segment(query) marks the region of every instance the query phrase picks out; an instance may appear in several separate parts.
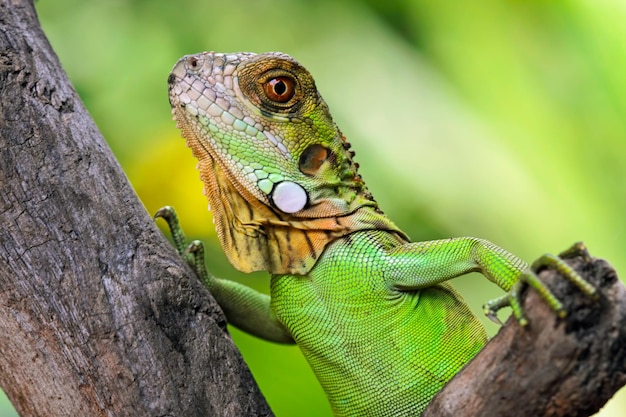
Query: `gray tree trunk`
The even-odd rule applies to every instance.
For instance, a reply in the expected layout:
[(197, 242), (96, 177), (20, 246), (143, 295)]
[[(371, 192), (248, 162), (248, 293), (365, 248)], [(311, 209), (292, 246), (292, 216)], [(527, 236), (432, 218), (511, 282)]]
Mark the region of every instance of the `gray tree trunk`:
[(21, 416), (225, 416), (272, 415), (264, 399), (225, 328), (225, 320), (218, 306), (154, 225), (67, 78), (40, 27), (31, 0), (0, 0), (0, 384)]

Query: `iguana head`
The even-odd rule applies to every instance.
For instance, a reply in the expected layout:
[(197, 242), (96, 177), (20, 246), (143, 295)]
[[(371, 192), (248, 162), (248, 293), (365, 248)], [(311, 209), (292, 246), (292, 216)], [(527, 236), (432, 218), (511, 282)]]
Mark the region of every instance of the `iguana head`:
[(183, 57), (174, 67), (169, 78), (169, 92), (173, 115), (187, 142), (199, 162), (198, 166), (214, 216), (219, 237), (229, 259), (240, 271), (267, 270), (273, 273), (307, 273), (327, 244), (345, 234), (364, 229), (398, 230), (378, 209), (357, 171), (349, 145), (335, 124), (308, 71), (288, 55), (277, 53), (258, 54), (246, 53), (229, 54), (202, 53)]

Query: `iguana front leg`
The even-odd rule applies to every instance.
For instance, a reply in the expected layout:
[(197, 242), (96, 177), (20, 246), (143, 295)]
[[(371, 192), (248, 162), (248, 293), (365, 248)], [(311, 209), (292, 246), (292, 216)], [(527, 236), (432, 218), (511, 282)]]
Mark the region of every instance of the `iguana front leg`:
[[(485, 240), (467, 237), (433, 241), (409, 243), (395, 248), (388, 253), (389, 269), (384, 273), (388, 283), (400, 290), (415, 290), (431, 286), (470, 272), (480, 272), (508, 293), (503, 296), (488, 302), (483, 307), (486, 315), (498, 323), (496, 312), (503, 307), (510, 306), (514, 315), (522, 326), (528, 323), (520, 303), (520, 292), (524, 285), (528, 285), (535, 289), (555, 312), (562, 318), (566, 313), (562, 304), (544, 283), (539, 280), (536, 273), (540, 267), (553, 267), (589, 297), (597, 298), (596, 289), (587, 282), (560, 258), (553, 255), (543, 255), (531, 266), (514, 255)], [(562, 254), (563, 257), (586, 253), (584, 245), (579, 242)]]
[(294, 344), (294, 340), (286, 330), (275, 318), (270, 307), (270, 297), (253, 289), (235, 282), (214, 277), (206, 270), (204, 259), (204, 245), (200, 240), (194, 240), (187, 246), (184, 233), (179, 223), (177, 214), (172, 206), (166, 206), (157, 211), (154, 218), (163, 218), (169, 226), (174, 246), (178, 252), (192, 268), (207, 287), (224, 312), (229, 323), (249, 333), (267, 340), (279, 343)]

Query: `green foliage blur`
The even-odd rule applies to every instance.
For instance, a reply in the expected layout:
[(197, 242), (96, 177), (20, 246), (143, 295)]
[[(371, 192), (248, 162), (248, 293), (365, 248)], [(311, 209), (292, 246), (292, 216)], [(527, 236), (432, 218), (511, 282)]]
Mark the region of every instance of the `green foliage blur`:
[[(216, 275), (235, 278), (267, 292), (267, 274), (244, 276), (229, 266), (219, 248), (193, 159), (170, 118), (166, 79), (172, 66), (180, 56), (205, 50), (258, 52), (279, 50), (293, 55), (311, 71), (336, 120), (356, 151), (361, 173), (384, 210), (416, 241), (468, 234), (489, 239), (530, 261), (545, 252), (558, 252), (577, 240), (584, 240), (594, 255), (609, 259), (624, 277), (626, 270), (626, 97), (626, 3), (619, 0), (480, 0), (471, 2), (402, 0), (296, 1), (281, 0), (175, 1), (118, 0), (112, 1), (42, 0), (36, 4), (45, 31), (73, 83), (118, 158), (149, 213), (168, 203), (177, 208), (188, 236), (208, 241), (209, 267)], [(331, 416), (327, 401), (298, 349), (260, 341), (234, 330), (232, 334), (277, 416)], [(480, 276), (457, 279), (456, 284), (479, 315), (481, 303), (501, 293)], [(605, 417), (625, 415), (626, 397), (623, 393), (599, 414)], [(0, 407), (1, 416), (11, 415), (10, 406)]]

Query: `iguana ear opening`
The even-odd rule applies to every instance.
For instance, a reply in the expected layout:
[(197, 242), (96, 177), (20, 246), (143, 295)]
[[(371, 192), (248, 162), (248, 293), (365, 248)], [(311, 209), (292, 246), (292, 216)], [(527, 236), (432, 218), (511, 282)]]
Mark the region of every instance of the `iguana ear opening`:
[(300, 156), (299, 161), (299, 170), (306, 175), (315, 176), (323, 164), (332, 154), (330, 150), (319, 144), (314, 144), (307, 147)]

